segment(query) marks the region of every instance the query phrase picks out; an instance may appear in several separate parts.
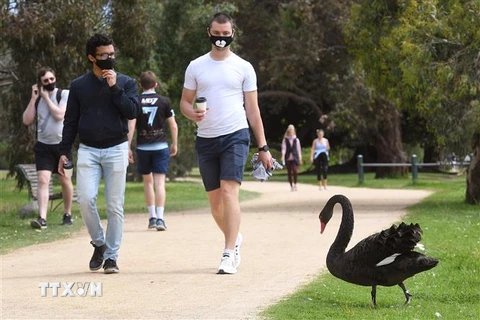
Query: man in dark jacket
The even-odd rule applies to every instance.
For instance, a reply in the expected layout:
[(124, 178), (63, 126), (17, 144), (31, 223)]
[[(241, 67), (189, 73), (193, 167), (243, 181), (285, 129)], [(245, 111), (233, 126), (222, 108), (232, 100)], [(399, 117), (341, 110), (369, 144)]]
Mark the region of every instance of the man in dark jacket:
[[(69, 161), (67, 157), (78, 133), (80, 143), (77, 162), (77, 194), (82, 216), (91, 238), (94, 252), (89, 265), (91, 271), (99, 270), (103, 266), (105, 273), (116, 273), (120, 271), (117, 265), (118, 251), (121, 244), (124, 218), (123, 213), (124, 198), (128, 160), (128, 120), (136, 118), (140, 108), (136, 84), (132, 78), (114, 71), (115, 51), (113, 40), (105, 35), (96, 34), (87, 41), (86, 54), (93, 67), (92, 71), (85, 74), (72, 81), (65, 116), (62, 140), (60, 146), (60, 159), (57, 170), (63, 175), (63, 164)], [(99, 184), (102, 176), (104, 177), (108, 228), (104, 233), (96, 204)]]

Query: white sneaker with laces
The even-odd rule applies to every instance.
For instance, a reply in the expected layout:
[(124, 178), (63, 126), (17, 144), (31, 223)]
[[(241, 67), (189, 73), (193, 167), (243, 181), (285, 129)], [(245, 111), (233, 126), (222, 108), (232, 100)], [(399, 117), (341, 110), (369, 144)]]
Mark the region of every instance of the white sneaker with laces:
[(218, 268), (218, 270), (217, 274), (234, 274), (238, 271), (237, 270), (235, 266), (235, 261), (234, 257), (228, 256), (229, 255), (224, 255), (221, 260), (221, 262)]
[(235, 268), (238, 268), (240, 264), (241, 260), (240, 249), (243, 241), (243, 237), (241, 233), (238, 233), (235, 245), (234, 251), (235, 255), (234, 258), (235, 264)]

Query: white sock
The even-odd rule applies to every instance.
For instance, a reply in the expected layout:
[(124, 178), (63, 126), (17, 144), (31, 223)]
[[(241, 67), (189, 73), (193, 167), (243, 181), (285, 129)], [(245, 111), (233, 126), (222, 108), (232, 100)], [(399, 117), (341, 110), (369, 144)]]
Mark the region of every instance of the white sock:
[(161, 219), (164, 220), (164, 207), (156, 207), (156, 215), (157, 219)]
[(234, 250), (230, 249), (224, 249), (223, 254), (223, 256), (228, 255), (229, 257), (233, 257), (234, 255)]
[(148, 206), (148, 208), (147, 206), (150, 218), (156, 218), (155, 210), (155, 206)]

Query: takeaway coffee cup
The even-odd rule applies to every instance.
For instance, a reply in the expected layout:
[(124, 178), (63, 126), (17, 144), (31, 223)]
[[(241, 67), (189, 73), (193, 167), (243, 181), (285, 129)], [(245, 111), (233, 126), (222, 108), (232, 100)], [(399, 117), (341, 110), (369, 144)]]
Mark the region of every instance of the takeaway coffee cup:
[(73, 173), (73, 163), (70, 161), (69, 161), (63, 164), (63, 166), (64, 172), (66, 177), (71, 178)]
[(196, 106), (198, 110), (202, 110), (205, 111), (207, 107), (207, 99), (204, 97), (198, 97), (195, 102), (196, 102)]

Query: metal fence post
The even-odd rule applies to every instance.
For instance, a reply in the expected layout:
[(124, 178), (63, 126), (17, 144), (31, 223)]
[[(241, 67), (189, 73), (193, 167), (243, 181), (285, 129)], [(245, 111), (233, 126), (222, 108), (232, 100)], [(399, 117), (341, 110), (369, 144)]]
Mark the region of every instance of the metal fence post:
[(416, 154), (412, 154), (411, 160), (412, 170), (412, 179), (414, 185), (417, 182), (418, 176), (417, 156)]
[(358, 156), (357, 154), (357, 170), (358, 174), (359, 184), (363, 184), (364, 182), (364, 178), (363, 161), (363, 155), (359, 154)]

